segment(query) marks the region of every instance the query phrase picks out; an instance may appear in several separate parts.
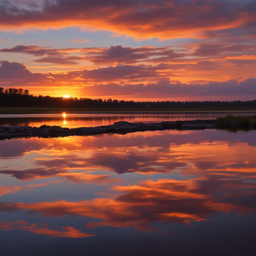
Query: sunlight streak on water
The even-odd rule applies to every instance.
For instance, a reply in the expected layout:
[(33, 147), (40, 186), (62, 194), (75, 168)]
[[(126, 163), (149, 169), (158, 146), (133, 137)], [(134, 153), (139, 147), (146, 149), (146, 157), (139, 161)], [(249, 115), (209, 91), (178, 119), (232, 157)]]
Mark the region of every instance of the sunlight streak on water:
[[(186, 120), (209, 119), (215, 119), (221, 116), (225, 116), (229, 114), (238, 115), (255, 115), (256, 113), (255, 111), (220, 111), (222, 112), (214, 111), (210, 112), (164, 112), (150, 113), (128, 112), (92, 113), (68, 113), (64, 112), (57, 114), (14, 114), (8, 115), (0, 114), (0, 125), (4, 126), (8, 125), (13, 126), (28, 126), (39, 127), (43, 125), (58, 126), (62, 126), (70, 128), (85, 127), (90, 127), (106, 125), (111, 125), (119, 121), (138, 122), (142, 122), (149, 123), (156, 122)], [(69, 123), (62, 123), (64, 118)]]

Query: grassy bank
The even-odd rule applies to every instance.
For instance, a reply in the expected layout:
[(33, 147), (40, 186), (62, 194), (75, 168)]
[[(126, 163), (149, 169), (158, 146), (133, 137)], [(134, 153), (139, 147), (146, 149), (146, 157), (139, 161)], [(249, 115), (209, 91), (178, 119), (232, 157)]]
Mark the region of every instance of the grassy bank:
[(216, 120), (218, 124), (226, 124), (235, 123), (244, 126), (249, 126), (251, 122), (256, 122), (256, 115), (248, 116), (239, 116), (229, 115), (225, 117), (220, 117)]
[(155, 112), (169, 112), (194, 111), (256, 111), (256, 108), (191, 108), (187, 109), (183, 108), (161, 109), (145, 108), (132, 109), (127, 108), (123, 109), (111, 108), (107, 109), (93, 108), (72, 108), (68, 109), (62, 108), (0, 108), (0, 114), (37, 114), (58, 113), (66, 112), (69, 113), (74, 113), (101, 112)]

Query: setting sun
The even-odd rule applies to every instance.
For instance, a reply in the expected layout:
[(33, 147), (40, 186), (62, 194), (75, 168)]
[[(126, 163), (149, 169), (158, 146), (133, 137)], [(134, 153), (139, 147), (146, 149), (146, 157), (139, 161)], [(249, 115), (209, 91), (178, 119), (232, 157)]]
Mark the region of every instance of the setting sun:
[(0, 247), (1, 255), (52, 256), (81, 256), (86, 249), (87, 255), (183, 256), (256, 256), (256, 71), (256, 0), (50, 0), (0, 0)]

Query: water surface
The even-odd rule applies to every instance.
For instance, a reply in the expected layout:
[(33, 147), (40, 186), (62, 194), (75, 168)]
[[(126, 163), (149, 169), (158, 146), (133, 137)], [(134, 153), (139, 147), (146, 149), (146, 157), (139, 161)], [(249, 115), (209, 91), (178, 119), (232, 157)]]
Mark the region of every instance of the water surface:
[(43, 125), (48, 125), (52, 126), (54, 125), (71, 128), (80, 127), (92, 127), (104, 125), (111, 125), (116, 122), (120, 121), (137, 122), (154, 122), (186, 120), (207, 119), (215, 119), (218, 117), (222, 117), (230, 114), (235, 115), (256, 115), (256, 111), (216, 111), (202, 112), (197, 111), (193, 112), (126, 112), (121, 112), (91, 113), (70, 113), (48, 114), (0, 114), (0, 126), (28, 126), (39, 127)]
[(249, 255), (256, 255), (256, 219), (256, 131), (245, 133), (240, 132), (235, 134), (216, 130), (202, 131), (168, 131), (140, 132), (123, 135), (108, 135), (41, 139), (43, 138), (16, 139), (0, 141), (0, 239), (1, 255), (106, 255)]

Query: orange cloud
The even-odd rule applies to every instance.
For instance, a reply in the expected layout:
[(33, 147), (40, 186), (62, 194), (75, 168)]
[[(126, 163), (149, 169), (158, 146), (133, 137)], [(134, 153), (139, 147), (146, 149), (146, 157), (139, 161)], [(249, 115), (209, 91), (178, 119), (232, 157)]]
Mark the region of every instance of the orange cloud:
[[(239, 199), (237, 203), (235, 198), (240, 198), (244, 193), (237, 195), (222, 196), (223, 201), (215, 199), (211, 193), (203, 188), (203, 183), (207, 183), (208, 179), (198, 179), (183, 181), (165, 179), (156, 181), (149, 180), (141, 182), (133, 186), (116, 186), (112, 187), (113, 191), (122, 192), (113, 199), (105, 198), (97, 198), (90, 201), (69, 202), (65, 201), (49, 202), (40, 202), (31, 204), (21, 203), (4, 203), (0, 204), (0, 210), (3, 211), (27, 210), (41, 214), (46, 217), (58, 217), (66, 215), (73, 216), (81, 216), (99, 219), (100, 221), (91, 222), (87, 223), (87, 227), (94, 228), (98, 226), (104, 226), (125, 227), (132, 226), (137, 229), (142, 230), (147, 230), (151, 229), (151, 224), (155, 222), (162, 222), (189, 223), (193, 221), (201, 221), (206, 220), (217, 211), (229, 212), (233, 210), (242, 213), (254, 212), (256, 210), (252, 203), (249, 207), (246, 202), (244, 203)], [(227, 191), (233, 189), (231, 185), (237, 181), (225, 180), (223, 186)]]
[[(39, 168), (38, 169), (34, 169), (22, 171), (13, 171), (9, 170), (5, 171), (0, 171), (0, 173), (10, 175), (14, 177), (23, 181), (28, 181), (38, 179), (44, 179), (52, 177), (62, 177), (71, 182), (80, 183), (90, 183), (100, 185), (107, 185), (110, 183), (122, 182), (122, 179), (109, 179), (110, 175), (99, 175), (80, 173), (68, 173), (68, 170), (64, 171), (53, 169), (45, 169), (43, 170)], [(15, 193), (19, 191), (27, 190), (31, 190), (36, 187), (46, 186), (52, 183), (56, 183), (59, 181), (53, 181), (53, 182), (37, 185), (30, 185), (22, 187), (18, 186), (10, 186), (8, 187), (0, 186), (0, 196), (9, 193)]]
[[(0, 77), (3, 83), (6, 82), (9, 87), (21, 87), (28, 88), (28, 83), (30, 88), (39, 89), (52, 88), (59, 88), (67, 86), (67, 82), (71, 86), (79, 86), (79, 94), (94, 98), (99, 97), (107, 98), (111, 97), (119, 99), (145, 99), (163, 99), (168, 100), (177, 98), (190, 99), (221, 99), (219, 98), (228, 100), (233, 99), (254, 99), (255, 89), (255, 78), (247, 78), (253, 75), (256, 64), (256, 60), (245, 60), (233, 59), (226, 62), (210, 61), (200, 61), (195, 64), (163, 64), (155, 66), (149, 65), (121, 65), (113, 67), (100, 68), (91, 70), (73, 71), (67, 73), (47, 74), (30, 72), (24, 65), (17, 63), (11, 63), (7, 61), (2, 61), (0, 68)], [(241, 79), (245, 79), (244, 81), (230, 80), (222, 82), (215, 82), (216, 76), (216, 72), (218, 72), (220, 80), (233, 77), (234, 72), (241, 75)], [(177, 81), (179, 80), (193, 80), (199, 76), (204, 82), (197, 82), (183, 83)], [(171, 82), (171, 78), (175, 78), (175, 82)], [(60, 95), (63, 96), (63, 91)]]
[(68, 179), (69, 181), (77, 183), (91, 183), (99, 185), (108, 185), (109, 183), (113, 183), (122, 181), (122, 179), (109, 179), (109, 175), (98, 175), (79, 173), (62, 173), (55, 175), (59, 177), (64, 177)]
[[(150, 46), (138, 47), (125, 47), (121, 46), (54, 49), (50, 47), (41, 47), (33, 45), (20, 45), (10, 48), (0, 49), (1, 53), (19, 53), (32, 55), (34, 59), (28, 58), (22, 58), (23, 64), (12, 62), (13, 58), (7, 55), (8, 60), (1, 62), (0, 71), (1, 84), (5, 87), (25, 87), (35, 94), (45, 93), (54, 96), (63, 96), (63, 89), (72, 91), (72, 95), (79, 97), (90, 97), (103, 98), (114, 97), (118, 99), (147, 100), (171, 99), (180, 100), (223, 100), (252, 99), (255, 94), (254, 80), (249, 85), (241, 84), (237, 89), (236, 82), (240, 83), (249, 79), (255, 79), (256, 60), (255, 55), (255, 0), (241, 1), (222, 0), (210, 1), (196, 1), (190, 0), (184, 1), (146, 0), (138, 1), (118, 0), (90, 2), (81, 0), (51, 1), (42, 0), (39, 4), (34, 2), (33, 7), (27, 2), (0, 2), (0, 30), (16, 31), (37, 28), (41, 29), (75, 27), (88, 31), (105, 30), (110, 31), (117, 35), (132, 36), (138, 40), (157, 38), (161, 40), (180, 38), (181, 44), (175, 42), (176, 46), (154, 47)], [(73, 39), (67, 38), (72, 43), (90, 43), (89, 39), (78, 38)], [(201, 38), (196, 43), (184, 44), (184, 39)], [(36, 69), (36, 74), (30, 71)]]
[(79, 43), (89, 43), (92, 41), (88, 39), (72, 39), (74, 40), (69, 40), (70, 42)]
[[(16, 62), (2, 61), (0, 68), (0, 76), (3, 86), (13, 86), (28, 87), (32, 93), (50, 92), (55, 96), (63, 96), (63, 89), (74, 95), (79, 96), (110, 98), (108, 97), (131, 99), (143, 100), (148, 99), (188, 99), (192, 100), (199, 99), (254, 99), (255, 89), (254, 84), (256, 63), (255, 54), (255, 42), (224, 42), (188, 44), (177, 47), (131, 47), (115, 46), (100, 48), (93, 47), (57, 49), (45, 47), (18, 45), (12, 48), (0, 49), (0, 52), (14, 54), (19, 53), (34, 56), (33, 63), (43, 63), (57, 65), (64, 68), (63, 72), (59, 71), (53, 72), (54, 68), (50, 66), (42, 68), (33, 65), (32, 69), (36, 68), (37, 73), (33, 73), (25, 65)], [(81, 65), (81, 68), (77, 67), (74, 65)]]
[(26, 191), (33, 190), (35, 188), (39, 187), (48, 186), (50, 184), (54, 183), (58, 183), (58, 181), (53, 181), (53, 182), (41, 184), (33, 185), (29, 185), (21, 187), (22, 186), (0, 186), (0, 196), (11, 193), (15, 193), (21, 191)]
[(58, 230), (48, 229), (45, 225), (41, 227), (36, 223), (32, 224), (29, 224), (25, 221), (18, 221), (14, 222), (0, 222), (0, 230), (6, 230), (10, 231), (11, 230), (24, 230), (32, 233), (38, 235), (47, 235), (53, 237), (60, 237), (77, 238), (88, 237), (95, 236), (92, 234), (81, 232), (79, 230), (69, 226), (62, 228), (62, 230)]
[(36, 28), (42, 29), (55, 28), (64, 28), (72, 26), (86, 29), (91, 28), (95, 30), (110, 30), (117, 33), (129, 35), (138, 38), (151, 38), (158, 37), (163, 39), (187, 37), (202, 38), (207, 36), (211, 31), (220, 31), (238, 28), (242, 26), (249, 26), (250, 22), (255, 21), (255, 15), (253, 11), (254, 1), (240, 2), (220, 1), (187, 1), (183, 2), (175, 1), (166, 1), (162, 0), (149, 2), (144, 0), (139, 2), (125, 0), (121, 2), (116, 0), (108, 2), (102, 0), (95, 2), (85, 2), (81, 0), (74, 1), (68, 0), (64, 2), (59, 0), (54, 2), (45, 1), (44, 4), (35, 9), (31, 9), (29, 5), (11, 5), (11, 3), (7, 6), (3, 3), (0, 7), (2, 17), (0, 21), (1, 30), (14, 30)]
[(240, 56), (232, 56), (234, 57), (230, 56), (226, 57), (228, 59), (234, 59), (249, 60), (256, 60), (256, 55), (244, 55)]

